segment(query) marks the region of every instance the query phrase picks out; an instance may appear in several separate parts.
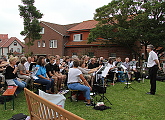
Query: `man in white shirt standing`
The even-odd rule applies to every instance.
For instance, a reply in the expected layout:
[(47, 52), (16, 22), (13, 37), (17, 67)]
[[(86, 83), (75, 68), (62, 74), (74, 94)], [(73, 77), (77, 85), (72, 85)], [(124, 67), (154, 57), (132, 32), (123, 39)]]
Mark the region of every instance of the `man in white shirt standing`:
[(148, 45), (147, 47), (147, 51), (149, 54), (147, 65), (147, 66), (149, 69), (150, 84), (151, 85), (150, 92), (145, 93), (147, 94), (152, 95), (155, 95), (156, 89), (156, 77), (158, 69), (158, 68), (161, 69), (157, 54), (153, 51), (154, 47), (153, 45)]

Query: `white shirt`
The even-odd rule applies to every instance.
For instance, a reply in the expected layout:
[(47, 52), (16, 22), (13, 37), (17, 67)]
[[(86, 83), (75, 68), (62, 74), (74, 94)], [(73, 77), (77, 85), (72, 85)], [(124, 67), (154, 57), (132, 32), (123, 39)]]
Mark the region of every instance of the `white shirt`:
[(108, 67), (112, 68), (113, 67), (116, 65), (108, 63), (107, 66)]
[(29, 68), (31, 63), (29, 63), (28, 61), (24, 63), (24, 65), (27, 71), (29, 71)]
[(68, 74), (68, 82), (66, 83), (70, 83), (79, 82), (81, 81), (80, 77), (80, 73), (81, 74), (83, 73), (77, 68), (70, 68)]
[(157, 64), (156, 63), (154, 60), (158, 60), (158, 58), (157, 54), (153, 51), (149, 52), (148, 62), (147, 63), (147, 67), (152, 67)]

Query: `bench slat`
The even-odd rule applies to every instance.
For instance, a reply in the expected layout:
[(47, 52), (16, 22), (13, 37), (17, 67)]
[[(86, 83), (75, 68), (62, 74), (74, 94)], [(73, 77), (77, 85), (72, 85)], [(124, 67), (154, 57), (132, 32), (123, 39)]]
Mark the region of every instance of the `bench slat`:
[(18, 86), (8, 86), (8, 87), (4, 93), (1, 95), (5, 96), (9, 96), (14, 95), (15, 92)]

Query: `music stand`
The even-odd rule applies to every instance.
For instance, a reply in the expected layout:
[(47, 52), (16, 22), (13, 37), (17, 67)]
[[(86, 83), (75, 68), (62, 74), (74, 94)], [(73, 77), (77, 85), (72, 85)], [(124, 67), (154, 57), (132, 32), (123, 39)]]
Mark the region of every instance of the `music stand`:
[(130, 85), (132, 84), (127, 81), (129, 80), (128, 77), (127, 72), (123, 73), (127, 75), (125, 75), (126, 77), (126, 84), (125, 82), (126, 86), (125, 85), (124, 89), (127, 88), (127, 89), (132, 88), (134, 91), (135, 89)]
[[(94, 85), (95, 89), (94, 87), (94, 92), (97, 93), (93, 96), (96, 97), (94, 96), (99, 95), (101, 97), (98, 101), (98, 102), (103, 101), (103, 103), (106, 99), (106, 102), (104, 103), (109, 102), (112, 106), (112, 104), (108, 98), (104, 95), (106, 92), (105, 82), (104, 84), (105, 80), (105, 78), (108, 73), (109, 69), (109, 67), (102, 66), (96, 73), (96, 76), (99, 74), (101, 74), (102, 80), (102, 84), (103, 82), (102, 87), (100, 84)], [(98, 78), (96, 77), (96, 82)]]

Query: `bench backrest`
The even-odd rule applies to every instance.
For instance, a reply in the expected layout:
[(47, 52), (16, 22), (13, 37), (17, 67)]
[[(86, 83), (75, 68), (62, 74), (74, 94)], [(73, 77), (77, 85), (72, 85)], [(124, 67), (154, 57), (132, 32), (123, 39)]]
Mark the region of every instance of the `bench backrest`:
[(25, 94), (28, 107), (31, 119), (32, 120), (84, 120), (84, 119), (64, 109), (50, 102), (43, 98), (32, 92), (26, 88), (24, 88), (24, 92)]

